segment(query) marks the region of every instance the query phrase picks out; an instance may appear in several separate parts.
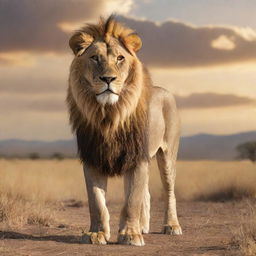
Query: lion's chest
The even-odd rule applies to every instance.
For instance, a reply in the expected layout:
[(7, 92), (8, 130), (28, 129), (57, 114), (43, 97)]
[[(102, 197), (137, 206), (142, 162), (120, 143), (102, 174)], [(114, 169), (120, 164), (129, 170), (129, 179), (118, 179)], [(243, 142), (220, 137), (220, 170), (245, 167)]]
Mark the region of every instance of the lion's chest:
[(128, 171), (134, 170), (139, 162), (148, 159), (148, 142), (147, 129), (133, 125), (129, 131), (121, 131), (116, 134), (112, 139), (108, 140), (104, 139), (100, 132), (99, 132), (88, 125), (85, 125), (78, 128), (77, 131), (77, 139), (78, 151), (81, 161), (87, 165), (93, 168), (97, 169), (104, 175), (110, 176), (121, 175)]

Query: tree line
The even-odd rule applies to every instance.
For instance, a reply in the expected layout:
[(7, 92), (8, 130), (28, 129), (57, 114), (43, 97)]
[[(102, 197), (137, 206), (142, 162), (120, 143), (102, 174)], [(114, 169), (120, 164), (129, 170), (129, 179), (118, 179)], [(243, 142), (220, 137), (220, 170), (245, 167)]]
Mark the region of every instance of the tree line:
[[(247, 142), (240, 144), (236, 147), (237, 153), (238, 151), (238, 157), (237, 155), (236, 159), (247, 160), (249, 160), (254, 163), (256, 163), (256, 141), (250, 141), (252, 142)], [(46, 157), (41, 156), (38, 152), (32, 152), (26, 156), (22, 157), (18, 156), (7, 156), (9, 157), (4, 156), (0, 156), (0, 157), (9, 158), (28, 158), (32, 160), (43, 159), (53, 159), (62, 160), (66, 158), (74, 158), (74, 156), (67, 156), (63, 154), (58, 152), (54, 152), (54, 153)]]

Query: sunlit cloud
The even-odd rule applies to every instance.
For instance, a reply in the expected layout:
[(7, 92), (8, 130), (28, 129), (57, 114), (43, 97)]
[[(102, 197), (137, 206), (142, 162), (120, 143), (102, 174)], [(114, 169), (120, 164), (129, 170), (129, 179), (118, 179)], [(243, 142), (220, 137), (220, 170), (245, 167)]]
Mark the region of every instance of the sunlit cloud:
[(222, 50), (232, 50), (236, 47), (234, 42), (231, 39), (224, 35), (219, 36), (217, 39), (216, 39), (211, 42), (211, 46), (214, 48)]
[[(114, 13), (118, 13), (120, 15), (125, 15), (129, 13), (134, 6), (135, 4), (133, 0), (105, 0), (104, 3), (104, 11), (99, 12), (102, 17), (107, 17), (112, 14)], [(98, 21), (99, 16), (95, 16), (90, 19), (84, 16), (85, 17), (78, 17), (78, 20), (74, 22), (75, 21), (71, 22), (63, 21), (58, 23), (57, 25), (61, 30), (65, 32), (70, 33), (80, 28), (85, 22), (88, 23), (94, 23)]]
[(134, 1), (132, 0), (108, 0), (107, 2), (106, 0), (105, 13), (103, 14), (108, 15), (109, 15), (113, 13), (125, 14), (129, 13), (134, 5)]
[(35, 61), (33, 55), (27, 52), (0, 52), (0, 64), (10, 66), (8, 65), (13, 65), (23, 67), (31, 66), (34, 65)]
[(176, 99), (178, 107), (182, 109), (196, 109), (201, 108), (199, 109), (208, 108), (221, 108), (235, 106), (251, 105), (252, 103), (256, 108), (256, 98), (254, 99), (246, 97), (244, 97), (232, 94), (227, 94), (207, 93), (194, 93), (187, 96), (182, 96), (176, 95)]
[(250, 41), (255, 41), (256, 39), (256, 30), (250, 27), (233, 27), (234, 31), (235, 31), (245, 39), (245, 40)]
[(182, 123), (182, 135), (188, 135), (200, 133), (225, 134), (232, 134), (242, 132), (246, 132), (252, 130), (256, 130), (256, 121), (255, 117), (256, 113), (256, 108), (253, 106), (249, 107), (245, 105), (246, 106), (241, 106), (225, 108), (217, 108), (213, 109), (211, 108), (197, 109), (196, 111), (192, 109), (185, 109), (180, 112)]
[[(61, 30), (65, 32), (70, 33), (74, 31), (79, 29), (81, 26), (81, 22), (76, 22), (70, 23), (66, 22), (62, 22), (58, 24), (57, 25)], [(88, 23), (91, 21), (87, 21)]]

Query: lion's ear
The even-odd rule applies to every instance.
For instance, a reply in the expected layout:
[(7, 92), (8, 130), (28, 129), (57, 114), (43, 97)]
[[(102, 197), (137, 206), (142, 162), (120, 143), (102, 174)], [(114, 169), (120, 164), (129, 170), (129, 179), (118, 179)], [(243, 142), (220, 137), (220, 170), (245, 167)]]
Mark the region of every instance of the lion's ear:
[(70, 38), (69, 43), (69, 45), (75, 55), (78, 56), (82, 54), (86, 49), (87, 48), (90, 46), (94, 39), (91, 35), (81, 32), (77, 32)]
[(130, 34), (124, 38), (123, 37), (123, 41), (125, 45), (128, 49), (133, 51), (136, 52), (141, 48), (142, 44), (142, 42), (140, 38), (136, 33), (131, 33), (133, 34)]

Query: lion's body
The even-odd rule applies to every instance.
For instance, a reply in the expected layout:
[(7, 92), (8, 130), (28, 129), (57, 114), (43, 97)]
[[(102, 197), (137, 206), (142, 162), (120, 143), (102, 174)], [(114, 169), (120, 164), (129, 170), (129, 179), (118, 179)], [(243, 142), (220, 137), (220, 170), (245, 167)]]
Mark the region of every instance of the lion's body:
[(149, 110), (149, 152), (150, 158), (156, 155), (159, 149), (163, 150), (165, 152), (172, 149), (173, 145), (176, 145), (174, 155), (176, 158), (178, 146), (180, 133), (180, 122), (179, 117), (177, 111), (175, 100), (172, 94), (166, 90), (160, 87), (153, 87), (152, 92), (152, 97), (150, 101)]
[(98, 25), (88, 25), (76, 33), (70, 40), (70, 45), (76, 56), (71, 66), (67, 101), (70, 113), (70, 120), (73, 130), (76, 134), (80, 158), (84, 165), (84, 171), (87, 189), (91, 221), (90, 232), (84, 236), (84, 242), (104, 244), (110, 238), (109, 215), (105, 201), (105, 196), (108, 176), (124, 175), (126, 198), (120, 221), (119, 243), (138, 245), (144, 244), (141, 232), (147, 233), (149, 229), (150, 196), (148, 190), (148, 163), (151, 158), (156, 155), (165, 191), (166, 212), (164, 233), (181, 234), (181, 229), (178, 222), (176, 211), (176, 203), (174, 193), (175, 165), (180, 135), (179, 120), (174, 99), (167, 91), (159, 87), (153, 87), (148, 73), (134, 53), (141, 47), (141, 41), (133, 31), (122, 26), (111, 17), (106, 22), (102, 20)]

